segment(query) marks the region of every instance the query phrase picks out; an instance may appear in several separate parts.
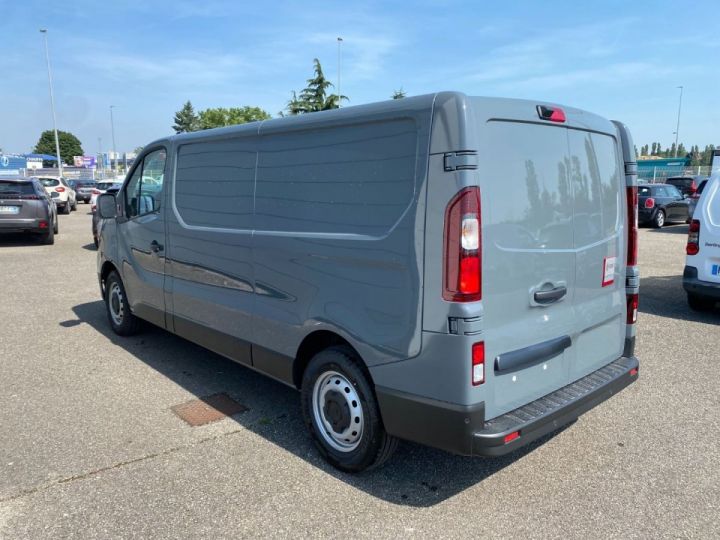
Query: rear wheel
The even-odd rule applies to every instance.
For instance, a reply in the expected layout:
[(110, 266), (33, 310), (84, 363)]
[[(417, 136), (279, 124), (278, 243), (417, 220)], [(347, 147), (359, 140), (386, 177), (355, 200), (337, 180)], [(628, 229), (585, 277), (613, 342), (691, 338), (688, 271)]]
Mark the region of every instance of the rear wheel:
[(53, 232), (54, 234), (58, 234), (59, 230), (59, 227), (57, 215), (56, 213), (54, 217)]
[(654, 219), (653, 220), (653, 227), (656, 228), (661, 228), (664, 226), (665, 222), (665, 212), (662, 210), (658, 210), (655, 215)]
[(53, 245), (55, 241), (54, 237), (55, 235), (54, 227), (52, 228), (48, 228), (48, 231), (41, 236), (41, 243), (45, 245)]
[(77, 209), (77, 200), (72, 204), (71, 209), (72, 211), (76, 211)]
[(707, 311), (712, 309), (715, 304), (715, 300), (711, 298), (701, 296), (694, 294), (688, 294), (688, 303), (690, 308), (695, 311)]
[(62, 213), (65, 215), (69, 215), (71, 211), (71, 208), (70, 201), (68, 200), (62, 209)]
[(316, 445), (325, 459), (335, 467), (348, 472), (358, 472), (382, 465), (392, 454), (397, 447), (398, 439), (386, 433), (380, 417), (379, 408), (371, 385), (361, 366), (360, 361), (350, 349), (343, 347), (332, 347), (317, 354), (310, 362), (303, 377), (301, 396), (301, 402), (304, 419)]
[(105, 301), (108, 318), (114, 332), (122, 336), (129, 336), (138, 332), (140, 328), (140, 320), (131, 313), (127, 302), (127, 298), (123, 284), (117, 272), (112, 271), (106, 280), (105, 285)]

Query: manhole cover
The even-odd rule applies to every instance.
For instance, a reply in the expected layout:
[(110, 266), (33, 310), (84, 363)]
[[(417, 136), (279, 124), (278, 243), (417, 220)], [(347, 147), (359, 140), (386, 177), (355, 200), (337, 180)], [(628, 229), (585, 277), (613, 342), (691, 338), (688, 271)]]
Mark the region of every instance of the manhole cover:
[(220, 393), (193, 400), (180, 404), (171, 407), (171, 410), (179, 417), (193, 427), (199, 426), (214, 422), (233, 415), (247, 411), (247, 407), (233, 399), (225, 393)]

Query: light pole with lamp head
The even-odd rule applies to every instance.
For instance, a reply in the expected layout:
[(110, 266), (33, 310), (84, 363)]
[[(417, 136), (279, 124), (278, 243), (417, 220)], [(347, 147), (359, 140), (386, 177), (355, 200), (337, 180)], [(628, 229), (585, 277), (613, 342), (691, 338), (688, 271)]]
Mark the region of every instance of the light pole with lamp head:
[(62, 160), (60, 154), (55, 107), (51, 71), (47, 33), (47, 29), (40, 29), (39, 31), (43, 34), (46, 56), (48, 74), (50, 97), (51, 105), (56, 152), (56, 157), (58, 164), (58, 168), (59, 176), (62, 177), (63, 173)]

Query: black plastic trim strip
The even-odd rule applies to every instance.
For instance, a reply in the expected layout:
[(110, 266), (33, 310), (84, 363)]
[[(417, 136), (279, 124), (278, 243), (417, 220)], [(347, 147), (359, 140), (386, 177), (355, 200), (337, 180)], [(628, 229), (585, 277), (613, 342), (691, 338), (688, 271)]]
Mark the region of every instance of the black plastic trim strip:
[(561, 353), (567, 348), (571, 346), (571, 338), (567, 335), (551, 340), (499, 355), (495, 359), (495, 373), (504, 373), (519, 370), (544, 361), (556, 356)]

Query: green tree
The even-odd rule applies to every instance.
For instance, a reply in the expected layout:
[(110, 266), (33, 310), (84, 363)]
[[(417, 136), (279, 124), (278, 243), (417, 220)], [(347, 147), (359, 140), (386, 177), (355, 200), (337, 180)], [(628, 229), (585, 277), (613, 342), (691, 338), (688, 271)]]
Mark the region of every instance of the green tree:
[(324, 76), (319, 60), (316, 57), (313, 61), (314, 67), (314, 76), (307, 80), (307, 86), (298, 94), (293, 90), (292, 97), (288, 102), (286, 110), (291, 115), (301, 114), (339, 108), (341, 100), (348, 100), (347, 96), (339, 96), (336, 94), (327, 94), (328, 89), (335, 86)]
[(176, 133), (191, 132), (199, 129), (199, 120), (190, 101), (188, 100), (179, 111), (176, 112), (174, 118), (174, 125), (172, 126)]
[(641, 155), (646, 156), (648, 155), (649, 149), (648, 145), (647, 144), (641, 147)]
[(408, 94), (403, 90), (402, 86), (399, 90), (395, 90), (391, 96), (393, 100), (401, 99), (405, 98)]
[(656, 154), (657, 147), (657, 143), (653, 142), (651, 147), (651, 151), (650, 155), (653, 156), (657, 155)]
[(271, 115), (263, 109), (256, 107), (245, 106), (243, 107), (219, 108), (211, 108), (198, 112), (198, 121), (199, 129), (209, 129), (257, 121), (270, 119)]
[[(73, 164), (73, 156), (83, 156), (83, 151), (80, 140), (76, 136), (69, 132), (58, 130), (58, 136), (61, 160), (66, 164)], [(39, 154), (43, 154), (56, 155), (55, 139), (53, 130), (45, 130), (41, 135), (33, 151)]]

